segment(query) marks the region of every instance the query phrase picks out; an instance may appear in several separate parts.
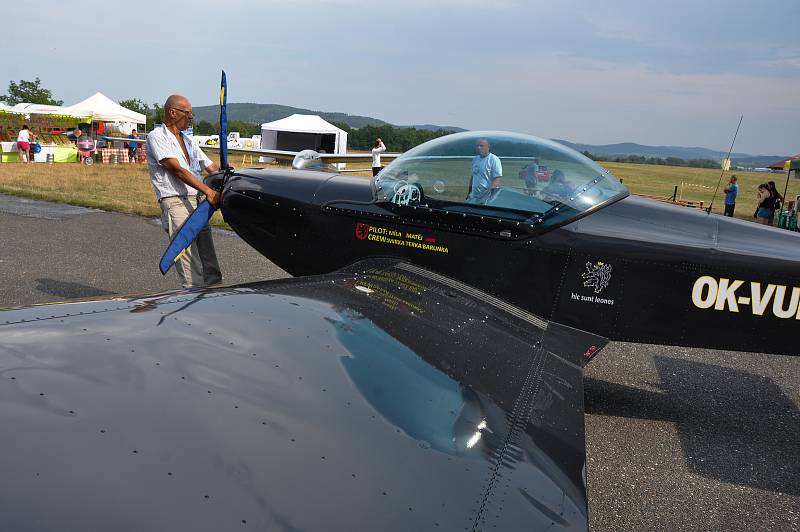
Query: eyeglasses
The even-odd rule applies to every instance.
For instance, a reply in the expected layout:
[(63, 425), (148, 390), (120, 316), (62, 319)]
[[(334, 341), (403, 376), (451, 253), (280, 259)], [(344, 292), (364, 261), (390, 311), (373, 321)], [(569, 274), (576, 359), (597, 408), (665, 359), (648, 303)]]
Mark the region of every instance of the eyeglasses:
[(187, 116), (189, 119), (193, 119), (194, 116), (192, 111), (188, 111), (183, 109), (172, 107), (170, 109), (182, 112), (187, 114)]

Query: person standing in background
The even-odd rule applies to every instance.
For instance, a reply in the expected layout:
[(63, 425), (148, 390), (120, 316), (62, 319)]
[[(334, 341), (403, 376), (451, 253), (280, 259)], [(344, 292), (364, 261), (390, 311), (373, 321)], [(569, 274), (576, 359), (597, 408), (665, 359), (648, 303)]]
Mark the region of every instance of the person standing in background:
[(736, 197), (737, 197), (739, 188), (737, 182), (737, 175), (732, 175), (730, 179), (729, 184), (725, 187), (724, 191), (726, 195), (725, 198), (725, 205), (724, 216), (732, 217), (735, 209)]
[(763, 183), (758, 186), (757, 207), (754, 217), (756, 218), (757, 223), (767, 225), (769, 221), (770, 217), (774, 215), (774, 199), (767, 184)]
[(380, 154), (386, 151), (386, 147), (382, 141), (381, 138), (377, 138), (371, 151), (372, 155), (372, 175), (375, 176), (379, 173), (382, 168), (381, 165)]
[(31, 162), (30, 157), (30, 146), (31, 148), (32, 135), (28, 125), (23, 125), (17, 136), (17, 145), (20, 161), (25, 163)]
[(768, 225), (773, 225), (775, 212), (780, 212), (783, 203), (784, 197), (777, 191), (776, 185), (774, 181), (769, 181), (767, 184), (769, 192), (773, 199), (773, 207), (772, 214), (768, 221)]
[[(139, 146), (140, 146), (138, 142), (128, 142), (128, 153), (129, 163), (137, 163), (138, 156), (139, 152)], [(131, 133), (128, 137), (130, 139), (138, 139), (137, 130), (133, 129)]]

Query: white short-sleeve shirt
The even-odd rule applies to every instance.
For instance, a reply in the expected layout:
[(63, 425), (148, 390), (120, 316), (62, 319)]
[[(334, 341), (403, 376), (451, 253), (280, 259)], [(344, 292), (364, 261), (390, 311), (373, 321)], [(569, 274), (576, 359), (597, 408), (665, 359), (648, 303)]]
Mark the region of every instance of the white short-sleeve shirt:
[(372, 167), (381, 167), (381, 159), (380, 154), (386, 150), (386, 146), (381, 141), (379, 147), (371, 149), (372, 161)]
[(486, 197), (494, 179), (503, 175), (502, 164), (498, 156), (489, 152), (485, 158), (477, 154), (472, 161), (472, 190), (468, 198), (472, 200), (479, 200)]
[(172, 196), (193, 195), (199, 194), (196, 189), (187, 185), (162, 165), (160, 161), (166, 158), (176, 158), (180, 165), (199, 178), (203, 169), (212, 164), (211, 160), (203, 153), (198, 144), (194, 143), (191, 137), (182, 133), (181, 137), (191, 160), (187, 161), (182, 149), (175, 135), (167, 129), (166, 125), (161, 125), (147, 135), (146, 152), (149, 174), (158, 199)]

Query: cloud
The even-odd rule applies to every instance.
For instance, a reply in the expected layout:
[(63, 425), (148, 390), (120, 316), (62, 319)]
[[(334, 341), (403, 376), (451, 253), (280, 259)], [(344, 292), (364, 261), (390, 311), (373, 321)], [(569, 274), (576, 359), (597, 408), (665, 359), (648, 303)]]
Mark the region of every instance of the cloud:
[[(745, 114), (745, 129), (764, 131), (768, 123), (777, 134), (781, 130), (786, 134), (748, 139), (748, 150), (766, 153), (780, 153), (793, 149), (792, 120), (800, 120), (793, 100), (797, 84), (796, 80), (736, 74), (678, 74), (659, 71), (645, 64), (626, 65), (598, 62), (579, 67), (557, 55), (541, 55), (530, 59), (535, 68), (521, 68), (517, 57), (484, 65), (481, 75), (497, 82), (491, 87), (475, 84), (473, 73), (449, 68), (426, 71), (423, 85), (400, 81), (390, 94), (382, 93), (394, 104), (382, 112), (376, 99), (367, 98), (368, 107), (391, 122), (408, 116), (406, 123), (416, 120), (452, 123), (473, 129), (499, 129), (520, 131), (547, 137), (565, 138), (597, 143), (632, 141), (651, 144), (698, 145), (721, 149), (729, 136), (726, 124)], [(424, 113), (403, 102), (415, 102), (425, 99)]]
[[(576, 0), (549, 1), (505, 0), (490, 3), (482, 0), (397, 1), (315, 0), (199, 0), (190, 4), (176, 0), (140, 0), (136, 8), (125, 12), (125, 29), (86, 31), (65, 29), (64, 21), (75, 19), (74, 5), (54, 2), (27, 15), (26, 24), (10, 24), (5, 28), (7, 42), (26, 42), (27, 61), (0, 64), (0, 79), (40, 79), (58, 97), (71, 104), (99, 90), (116, 99), (135, 97), (160, 103), (168, 93), (185, 93), (196, 105), (213, 104), (221, 67), (229, 74), (231, 101), (253, 101), (370, 115), (396, 123), (437, 123), (475, 128), (513, 129), (548, 136), (602, 143), (621, 140), (668, 144), (726, 145), (728, 134), (720, 135), (720, 125), (744, 112), (743, 140), (750, 151), (786, 152), (796, 137), (789, 120), (799, 120), (793, 89), (800, 80), (800, 49), (775, 26), (800, 17), (800, 4), (795, 0), (765, 0), (757, 6), (742, 0), (674, 1), (620, 0), (612, 5)], [(118, 18), (119, 4), (88, 0), (81, 6), (99, 20)], [(79, 58), (83, 46), (92, 52), (88, 59)], [(62, 37), (31, 39), (30, 34)], [(748, 139), (746, 131), (760, 131)]]
[(760, 65), (770, 69), (774, 69), (777, 71), (780, 69), (788, 69), (798, 71), (800, 71), (800, 51), (788, 53), (784, 52), (779, 54), (777, 57), (765, 58), (760, 61)]

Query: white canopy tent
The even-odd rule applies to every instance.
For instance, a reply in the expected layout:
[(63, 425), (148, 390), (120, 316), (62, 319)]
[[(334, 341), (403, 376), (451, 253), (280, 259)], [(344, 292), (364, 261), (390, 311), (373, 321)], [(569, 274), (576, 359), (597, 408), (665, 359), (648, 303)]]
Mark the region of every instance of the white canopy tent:
[(261, 149), (292, 151), (298, 152), (309, 148), (320, 153), (347, 154), (347, 132), (329, 123), (317, 115), (294, 114), (288, 117), (261, 125)]
[(23, 103), (18, 103), (9, 109), (10, 111), (27, 115), (55, 115), (81, 117), (91, 117), (91, 112), (74, 106), (67, 107), (61, 106), (41, 104)]
[(142, 114), (123, 107), (101, 93), (98, 92), (88, 98), (71, 106), (64, 108), (64, 110), (72, 114), (87, 115), (92, 117), (95, 122), (111, 122), (123, 125), (129, 125), (132, 127), (137, 124), (146, 124), (146, 116)]

